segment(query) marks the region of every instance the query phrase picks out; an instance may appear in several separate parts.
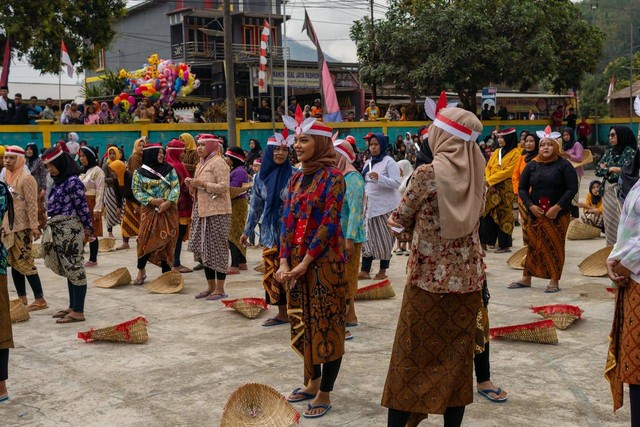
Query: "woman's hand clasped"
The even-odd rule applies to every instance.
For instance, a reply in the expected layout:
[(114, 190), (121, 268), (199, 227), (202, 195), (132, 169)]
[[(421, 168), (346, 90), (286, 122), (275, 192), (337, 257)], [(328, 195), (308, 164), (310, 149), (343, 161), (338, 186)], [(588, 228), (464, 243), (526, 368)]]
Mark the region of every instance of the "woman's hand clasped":
[(607, 270), (609, 278), (618, 286), (626, 286), (628, 282), (629, 276), (631, 275), (631, 271), (625, 267), (617, 260), (607, 260), (606, 265)]
[(554, 205), (546, 212), (545, 216), (550, 219), (556, 219), (558, 215), (561, 210), (561, 207), (558, 205)]
[(545, 215), (544, 210), (538, 206), (537, 205), (533, 205), (529, 207), (529, 209), (533, 215), (537, 218), (540, 218)]

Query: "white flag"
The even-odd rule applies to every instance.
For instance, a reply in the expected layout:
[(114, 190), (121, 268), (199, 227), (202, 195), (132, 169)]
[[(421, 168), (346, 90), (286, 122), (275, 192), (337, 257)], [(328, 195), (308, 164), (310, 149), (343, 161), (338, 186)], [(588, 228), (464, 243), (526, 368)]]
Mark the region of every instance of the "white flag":
[(66, 70), (69, 77), (71, 78), (73, 75), (73, 65), (72, 63), (65, 44), (63, 39), (62, 41), (61, 48), (61, 64), (66, 66), (67, 70)]

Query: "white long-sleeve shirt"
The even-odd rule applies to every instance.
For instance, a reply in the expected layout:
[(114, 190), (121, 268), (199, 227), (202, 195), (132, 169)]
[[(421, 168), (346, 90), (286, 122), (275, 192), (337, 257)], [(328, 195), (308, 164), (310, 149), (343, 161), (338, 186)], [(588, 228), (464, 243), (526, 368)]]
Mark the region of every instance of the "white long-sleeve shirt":
[[(368, 171), (364, 178), (365, 180), (365, 192), (367, 200), (367, 204), (365, 212), (367, 218), (371, 218), (388, 213), (396, 209), (400, 201), (400, 194), (398, 190), (401, 182), (400, 171), (396, 162), (391, 156), (385, 156), (382, 160), (371, 167), (371, 159), (367, 160), (363, 169)], [(370, 172), (375, 172), (379, 175), (377, 180), (370, 178)]]
[(609, 260), (619, 260), (621, 264), (632, 272), (631, 279), (637, 283), (640, 283), (640, 181), (638, 181), (630, 191), (626, 198), (622, 209), (617, 232), (617, 241), (612, 251), (609, 256)]

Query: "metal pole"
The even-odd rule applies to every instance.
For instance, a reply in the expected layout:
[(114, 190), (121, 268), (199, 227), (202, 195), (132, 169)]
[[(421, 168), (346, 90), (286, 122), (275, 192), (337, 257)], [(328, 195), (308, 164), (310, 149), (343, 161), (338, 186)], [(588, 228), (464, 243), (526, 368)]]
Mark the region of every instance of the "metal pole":
[[(272, 130), (275, 134), (275, 111), (274, 88), (273, 70), (274, 48), (274, 42), (270, 36), (269, 63), (269, 72), (271, 77), (270, 94), (271, 109), (272, 123)], [(269, 27), (273, 29), (272, 22), (272, 13), (273, 5), (272, 0), (269, 0), (269, 6), (268, 19)]]
[(227, 127), (228, 133), (227, 137), (229, 146), (239, 146), (236, 140), (235, 101), (235, 83), (232, 44), (232, 24), (230, 6), (230, 0), (223, 0), (224, 16), (223, 15), (224, 31), (224, 62), (227, 105)]
[[(594, 136), (594, 145), (599, 145), (598, 115), (598, 107), (597, 84), (597, 70), (596, 70), (593, 77), (594, 79)], [(591, 5), (591, 8), (593, 20), (593, 26), (596, 26), (595, 14), (597, 7), (597, 3)]]
[[(370, 0), (370, 8), (371, 30), (371, 38), (373, 55), (372, 56), (372, 62), (375, 63), (376, 59), (376, 54), (375, 56), (376, 50), (375, 37), (374, 14), (374, 9), (373, 11), (374, 4), (374, 0)], [(377, 101), (377, 86), (374, 82), (372, 85), (372, 98)]]
[(288, 103), (288, 87), (287, 64), (287, 45), (286, 12), (286, 4), (287, 0), (282, 0), (283, 10), (283, 40), (282, 44), (284, 64), (284, 88), (285, 110), (285, 114), (289, 116)]

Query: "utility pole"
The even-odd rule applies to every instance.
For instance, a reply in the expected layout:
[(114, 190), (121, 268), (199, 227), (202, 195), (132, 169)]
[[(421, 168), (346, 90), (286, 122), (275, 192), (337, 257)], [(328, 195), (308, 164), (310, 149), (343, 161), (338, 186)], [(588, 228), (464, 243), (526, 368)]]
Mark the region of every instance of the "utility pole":
[(232, 24), (231, 17), (230, 0), (223, 0), (224, 48), (224, 62), (227, 108), (227, 125), (228, 133), (227, 137), (229, 146), (238, 146), (236, 139), (236, 123), (235, 118), (236, 114), (235, 107), (235, 84), (233, 58), (232, 45)]
[[(375, 63), (376, 59), (376, 47), (375, 38), (374, 15), (374, 0), (370, 0), (370, 9), (371, 31), (371, 35), (372, 57), (372, 63)], [(377, 86), (374, 82), (372, 85), (372, 98), (377, 101)]]
[[(269, 53), (269, 72), (271, 77), (270, 94), (271, 111), (272, 123), (272, 129), (275, 134), (275, 119), (276, 121), (275, 113), (276, 111), (274, 95), (273, 68), (273, 61), (275, 57), (275, 44), (271, 33), (269, 39), (270, 40)], [(272, 0), (269, 0), (268, 4), (269, 8), (268, 13), (268, 21), (270, 29), (273, 28), (272, 19), (272, 13), (273, 5)]]

